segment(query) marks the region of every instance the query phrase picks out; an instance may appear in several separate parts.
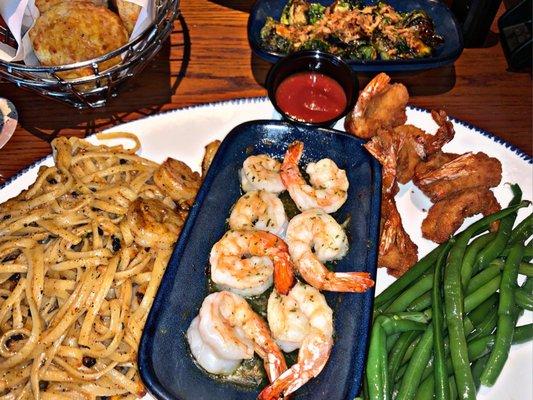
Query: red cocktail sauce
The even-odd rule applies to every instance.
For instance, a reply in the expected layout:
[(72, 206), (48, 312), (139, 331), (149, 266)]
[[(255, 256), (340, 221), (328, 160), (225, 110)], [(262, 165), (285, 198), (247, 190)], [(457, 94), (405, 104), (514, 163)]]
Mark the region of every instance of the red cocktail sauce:
[(291, 75), (283, 80), (276, 89), (275, 97), (279, 108), (285, 113), (292, 118), (302, 122), (320, 123), (333, 119), (341, 114), (345, 110), (347, 103), (346, 95), (342, 87), (337, 81), (330, 77), (321, 73), (306, 71), (308, 72), (301, 72)]

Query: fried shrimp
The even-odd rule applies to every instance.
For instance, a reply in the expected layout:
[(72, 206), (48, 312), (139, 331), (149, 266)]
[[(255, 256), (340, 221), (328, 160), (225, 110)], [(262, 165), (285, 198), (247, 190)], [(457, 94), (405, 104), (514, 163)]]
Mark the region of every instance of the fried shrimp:
[(169, 158), (155, 171), (153, 178), (156, 186), (173, 200), (185, 208), (190, 207), (198, 191), (201, 181), (200, 176), (197, 172), (193, 172), (186, 164), (181, 161)]
[(429, 159), (427, 163), (422, 163), (415, 171), (414, 182), (434, 203), (446, 197), (463, 190), (480, 186), (486, 188), (495, 187), (500, 183), (502, 175), (502, 169), (500, 161), (495, 158), (489, 156), (482, 152), (474, 153), (469, 152), (461, 155), (449, 155), (438, 153), (433, 157)]
[(231, 291), (243, 296), (252, 296), (261, 294), (271, 286), (273, 281), (277, 290), (281, 293), (287, 293), (293, 285), (294, 273), (287, 246), (283, 240), (271, 233), (263, 231), (240, 230), (236, 231), (228, 231), (213, 247), (210, 254), (211, 277), (214, 283), (222, 289)]
[(376, 135), (379, 129), (389, 129), (397, 126), (402, 125), (406, 122), (406, 106), (409, 99), (409, 95), (405, 86), (399, 83), (390, 84), (390, 77), (384, 73), (380, 73), (373, 78), (362, 91), (354, 108), (347, 116), (345, 122), (345, 127), (346, 131), (360, 138), (368, 139)]
[(184, 220), (178, 213), (157, 199), (148, 199), (138, 198), (130, 204), (127, 212), (126, 217), (121, 225), (121, 229), (125, 238), (131, 237), (137, 244), (143, 247), (149, 247), (157, 249), (167, 249), (173, 246), (183, 226)]
[(272, 400), (287, 396), (295, 391), (321, 372), (328, 360), (333, 344), (333, 330), (332, 311), (322, 294), (316, 289), (308, 285), (298, 282), (286, 296), (273, 291), (269, 298), (267, 312), (267, 316), (272, 335), (282, 350), (289, 352), (300, 348), (297, 363), (280, 375), (271, 385), (266, 387), (257, 397), (262, 400)]
[(255, 351), (263, 360), (266, 373), (271, 382), (278, 378), (287, 368), (284, 356), (275, 342), (265, 321), (255, 313), (244, 299), (234, 293), (223, 291), (211, 294), (204, 299), (198, 316), (194, 318), (187, 332), (187, 337), (193, 357), (206, 371), (216, 374), (230, 374), (236, 370), (243, 359), (251, 359)]
[(229, 220), (229, 225), (231, 230), (249, 229), (264, 230), (279, 236), (284, 234), (288, 221), (282, 202), (275, 194), (260, 190), (247, 192), (237, 201), (232, 210)]
[(438, 127), (436, 134), (429, 134), (414, 126), (410, 125), (402, 125), (394, 128), (394, 135), (396, 139), (402, 143), (399, 147), (397, 166), (397, 178), (398, 182), (404, 184), (412, 180), (415, 174), (415, 170), (419, 163), (426, 159), (429, 156), (437, 152), (454, 137), (455, 133), (452, 123), (448, 120), (445, 112), (432, 110), (431, 114)]
[(336, 211), (346, 202), (349, 183), (345, 171), (339, 168), (334, 161), (326, 158), (314, 163), (308, 163), (306, 171), (309, 176), (310, 184), (305, 181), (299, 169), (298, 164), (302, 155), (304, 146), (302, 142), (294, 141), (287, 149), (281, 168), (281, 177), (291, 197), (297, 206), (302, 211), (317, 208), (321, 209), (328, 213), (332, 213)]
[(398, 185), (396, 180), (398, 156), (398, 152), (403, 143), (403, 139), (399, 140), (395, 139), (392, 132), (386, 131), (374, 137), (363, 146), (382, 164), (382, 188), (380, 244), (378, 254), (378, 266), (387, 268), (389, 274), (400, 276), (418, 261), (418, 249), (403, 227), (400, 215), (395, 202), (394, 197), (398, 191)]
[(254, 190), (265, 190), (276, 194), (283, 192), (285, 188), (280, 175), (281, 163), (273, 158), (265, 154), (249, 156), (243, 163), (243, 168), (239, 171), (242, 189), (246, 192)]
[(399, 213), (395, 202), (393, 198), (386, 196), (382, 197), (381, 214), (381, 224), (380, 243), (378, 253), (378, 265), (381, 267), (386, 267), (389, 274), (398, 277), (402, 275), (418, 261), (418, 247), (411, 239), (403, 227), (401, 217)]
[(343, 292), (363, 292), (372, 287), (374, 283), (369, 274), (364, 272), (331, 272), (323, 263), (327, 261), (338, 260), (345, 256), (348, 250), (348, 239), (342, 227), (330, 215), (319, 209), (311, 209), (296, 216), (289, 222), (286, 238), (291, 256), (299, 273), (307, 283), (320, 290)]
[(423, 237), (438, 243), (443, 243), (459, 229), (465, 218), (480, 213), (484, 215), (492, 214), (500, 210), (501, 208), (492, 191), (485, 187), (478, 187), (463, 190), (455, 193), (437, 202), (429, 209), (428, 214), (422, 224), (422, 233)]

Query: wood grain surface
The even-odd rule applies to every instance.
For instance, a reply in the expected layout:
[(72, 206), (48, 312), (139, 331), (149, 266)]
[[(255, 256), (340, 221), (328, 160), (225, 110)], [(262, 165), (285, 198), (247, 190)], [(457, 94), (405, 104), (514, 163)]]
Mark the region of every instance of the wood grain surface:
[[(19, 112), (19, 125), (11, 140), (0, 152), (0, 181), (8, 178), (25, 166), (49, 153), (49, 142), (58, 135), (72, 135), (83, 136), (110, 126), (163, 111), (200, 103), (266, 95), (263, 82), (270, 65), (252, 54), (247, 41), (246, 28), (249, 10), (253, 2), (241, 0), (188, 0), (181, 3), (182, 16), (175, 23), (174, 31), (162, 50), (144, 71), (123, 86), (118, 97), (103, 110), (81, 112), (52, 100), (46, 99), (8, 83), (0, 83), (0, 95), (13, 101)], [(431, 109), (443, 109), (450, 115), (492, 132), (532, 155), (532, 100), (530, 72), (509, 72), (496, 32), (491, 32), (484, 48), (466, 49), (453, 66), (422, 72), (403, 74), (392, 74), (393, 80), (405, 83), (411, 95), (411, 104)], [(361, 87), (372, 77), (361, 73), (358, 78)]]

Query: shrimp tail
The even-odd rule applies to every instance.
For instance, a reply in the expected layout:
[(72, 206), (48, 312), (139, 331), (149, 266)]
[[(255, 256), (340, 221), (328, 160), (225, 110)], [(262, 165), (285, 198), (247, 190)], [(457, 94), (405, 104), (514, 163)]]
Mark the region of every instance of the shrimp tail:
[(281, 375), (258, 395), (258, 400), (276, 400), (282, 397), (285, 398), (320, 373), (324, 367), (329, 357), (332, 346), (332, 339), (317, 333), (308, 336), (304, 341), (299, 351), (298, 362), (292, 366)]
[(362, 91), (356, 104), (353, 110), (348, 114), (347, 119), (347, 124), (350, 124), (352, 119), (359, 118), (364, 114), (368, 105), (370, 100), (378, 94), (382, 92), (387, 89), (390, 82), (390, 77), (386, 74), (382, 72), (375, 76), (365, 87)]
[(280, 175), (284, 185), (288, 188), (301, 180), (301, 176), (298, 167), (299, 162), (302, 155), (304, 146), (302, 142), (298, 141), (294, 141), (294, 142), (290, 144), (286, 152), (281, 168)]
[(371, 278), (369, 273), (363, 272), (338, 272), (333, 274), (332, 279), (327, 279), (323, 284), (323, 290), (342, 292), (351, 292), (362, 293), (374, 286), (374, 280)]
[(448, 120), (447, 115), (443, 110), (436, 111), (432, 109), (431, 114), (433, 119), (439, 127), (434, 135), (423, 135), (415, 138), (415, 142), (421, 146), (424, 154), (422, 158), (440, 151), (445, 144), (452, 140), (455, 134), (453, 124)]
[(284, 256), (275, 256), (274, 259), (274, 285), (277, 292), (286, 296), (295, 283), (294, 270), (292, 263), (288, 257)]
[(266, 232), (261, 234), (261, 237), (264, 243), (263, 245), (267, 250), (267, 254), (271, 257), (274, 268), (274, 276), (273, 276), (275, 288), (279, 294), (287, 295), (290, 290), (295, 284), (294, 269), (295, 269), (291, 260), (287, 244), (281, 239), (275, 235)]

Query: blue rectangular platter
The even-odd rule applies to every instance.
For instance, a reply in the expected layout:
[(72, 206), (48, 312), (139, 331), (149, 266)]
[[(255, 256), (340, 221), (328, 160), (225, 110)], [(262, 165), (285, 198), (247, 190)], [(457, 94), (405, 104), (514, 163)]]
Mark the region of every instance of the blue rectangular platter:
[[(345, 60), (353, 71), (364, 72), (396, 72), (422, 70), (440, 67), (451, 64), (459, 57), (463, 50), (463, 40), (461, 28), (454, 15), (442, 0), (386, 0), (385, 2), (401, 12), (406, 12), (418, 9), (424, 10), (433, 20), (437, 34), (444, 38), (444, 43), (439, 46), (431, 57), (401, 60), (376, 60), (372, 61), (354, 60)], [(285, 55), (266, 50), (261, 43), (260, 32), (265, 23), (267, 17), (272, 17), (279, 21), (282, 11), (288, 0), (257, 0), (251, 10), (248, 22), (248, 37), (251, 48), (258, 56), (269, 62), (275, 63)], [(312, 0), (309, 2), (318, 2), (326, 6), (332, 4), (333, 0)], [(362, 5), (369, 5), (376, 4), (378, 0), (361, 0)]]
[[(227, 230), (226, 221), (232, 207), (241, 194), (238, 172), (248, 155), (267, 153), (281, 160), (289, 144), (296, 140), (304, 142), (303, 165), (326, 157), (335, 161), (339, 167), (346, 170), (350, 185), (347, 202), (333, 215), (339, 222), (351, 218), (347, 228), (350, 245), (349, 254), (336, 265), (336, 271), (369, 271), (375, 280), (379, 226), (381, 170), (379, 165), (362, 146), (363, 141), (335, 130), (300, 126), (278, 121), (251, 121), (235, 127), (223, 141), (213, 161), (176, 245), (144, 329), (139, 351), (140, 374), (149, 391), (159, 399), (205, 400), (224, 399), (255, 399), (261, 388), (248, 388), (215, 380), (197, 367), (191, 356), (185, 334), (208, 292), (208, 261), (211, 248)], [(292, 399), (353, 399), (359, 391), (365, 364), (374, 292), (370, 290), (364, 294), (348, 294), (326, 293), (326, 299), (334, 313), (334, 345), (329, 361), (321, 374), (296, 392)]]

